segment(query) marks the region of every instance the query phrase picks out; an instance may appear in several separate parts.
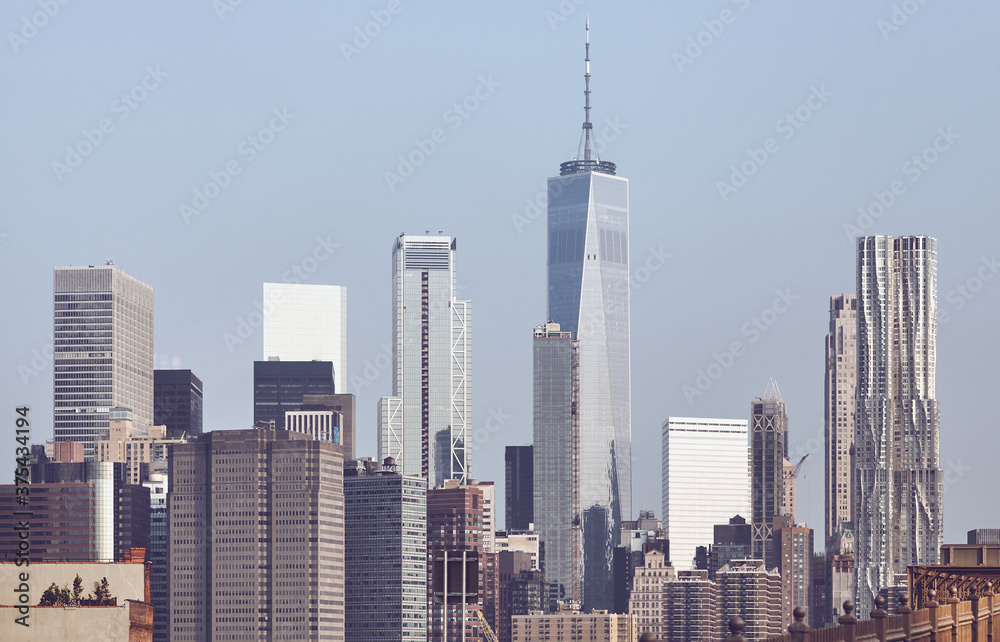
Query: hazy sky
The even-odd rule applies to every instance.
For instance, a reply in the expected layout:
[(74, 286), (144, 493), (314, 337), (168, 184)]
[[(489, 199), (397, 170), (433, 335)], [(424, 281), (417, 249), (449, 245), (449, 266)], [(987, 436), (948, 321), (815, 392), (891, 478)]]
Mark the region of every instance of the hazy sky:
[[(614, 161), (631, 186), (633, 507), (660, 511), (660, 427), (667, 416), (748, 417), (751, 401), (776, 377), (789, 408), (792, 451), (809, 454), (799, 483), (799, 517), (822, 534), (823, 351), (830, 295), (855, 291), (854, 234), (929, 234), (939, 239), (938, 399), (941, 403), (941, 459), (946, 481), (946, 542), (964, 542), (966, 529), (998, 526), (996, 487), (1000, 289), (998, 201), (997, 32), (1000, 7), (984, 0), (853, 0), (819, 3), (747, 0), (672, 3), (583, 0), (487, 2), (380, 0), (361, 2), (76, 2), (8, 0), (0, 4), (3, 147), (0, 252), (6, 313), (0, 346), (2, 403), (12, 429), (15, 405), (30, 404), (36, 443), (51, 437), (52, 267), (101, 263), (106, 259), (155, 288), (156, 367), (192, 368), (205, 382), (205, 429), (249, 428), (252, 420), (252, 361), (262, 356), (262, 332), (252, 326), (264, 282), (296, 279), (348, 287), (351, 392), (358, 394), (359, 454), (375, 455), (375, 400), (391, 391), (384, 355), (390, 338), (390, 258), (395, 235), (441, 230), (458, 238), (461, 296), (473, 300), (475, 426), (482, 440), (472, 462), (475, 477), (503, 482), (503, 446), (531, 442), (531, 331), (545, 319), (544, 181), (576, 153), (582, 115), (584, 14), (591, 17), (593, 116), (605, 159)], [(721, 376), (690, 402), (683, 391), (737, 340), (743, 349)], [(0, 443), (0, 458), (13, 464), (13, 430)], [(858, 220), (860, 207), (879, 215)]]

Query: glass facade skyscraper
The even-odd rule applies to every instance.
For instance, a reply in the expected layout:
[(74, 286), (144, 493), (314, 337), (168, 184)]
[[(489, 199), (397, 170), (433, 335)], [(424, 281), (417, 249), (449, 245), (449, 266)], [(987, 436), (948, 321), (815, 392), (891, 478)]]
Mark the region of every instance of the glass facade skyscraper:
[(60, 267), (54, 269), (54, 440), (84, 443), (87, 460), (95, 458), (95, 440), (98, 435), (107, 435), (110, 409), (119, 404), (132, 409), (136, 426), (145, 429), (153, 424), (153, 288), (110, 264), (100, 266)]
[(561, 165), (560, 176), (548, 180), (548, 318), (579, 341), (580, 504), (584, 555), (583, 608), (612, 608), (612, 552), (622, 520), (631, 518), (630, 338), (628, 180), (615, 175), (616, 164), (596, 158), (592, 148), (592, 125), (590, 121), (590, 70), (588, 25), (585, 100), (582, 153)]
[(396, 240), (393, 250), (392, 290), (392, 372), (393, 396), (381, 398), (378, 407), (378, 454), (380, 461), (392, 456), (402, 474), (426, 477), (430, 488), (440, 486), (447, 479), (469, 480), (471, 460), (470, 439), (472, 416), (471, 340), (471, 302), (459, 299), (456, 272), (457, 240), (447, 236), (417, 236), (402, 234)]
[(855, 441), (855, 502), (857, 581), (857, 610), (868, 614), (879, 591), (898, 584), (905, 576), (908, 566), (937, 564), (943, 539), (943, 482), (939, 461), (939, 406), (935, 396), (937, 307), (936, 239), (925, 236), (867, 236), (857, 240), (857, 336), (858, 354)]
[(728, 523), (735, 515), (748, 516), (750, 509), (750, 480), (747, 420), (670, 417), (662, 426), (662, 482), (663, 522), (670, 545), (670, 560), (676, 570), (693, 570), (696, 548), (713, 543), (715, 525)]
[(344, 468), (345, 520), (345, 639), (360, 642), (427, 642), (427, 482), (423, 477), (399, 475), (390, 459), (380, 466), (369, 459), (349, 462)]
[(549, 601), (582, 601), (581, 584), (583, 567), (579, 494), (580, 487), (578, 458), (580, 446), (579, 415), (579, 346), (570, 333), (561, 331), (558, 324), (549, 323), (537, 327), (534, 332), (533, 347), (533, 461), (534, 477), (533, 484), (535, 528), (538, 535), (542, 570), (550, 591)]
[(294, 283), (263, 283), (263, 341), (265, 361), (328, 361), (334, 364), (335, 392), (344, 393), (347, 389), (347, 288), (342, 286)]

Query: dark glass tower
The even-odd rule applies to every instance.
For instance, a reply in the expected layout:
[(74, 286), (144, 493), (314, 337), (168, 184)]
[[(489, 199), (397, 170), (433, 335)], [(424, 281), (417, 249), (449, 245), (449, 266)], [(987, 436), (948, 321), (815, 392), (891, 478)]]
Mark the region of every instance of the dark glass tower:
[(332, 362), (324, 361), (255, 361), (254, 366), (254, 423), (265, 427), (273, 420), (275, 429), (285, 429), (285, 411), (298, 411), (303, 408), (305, 395), (334, 395), (334, 370)]
[(763, 396), (751, 402), (751, 461), (752, 533), (752, 551), (754, 559), (764, 560), (769, 568), (779, 565), (774, 555), (773, 521), (783, 513), (783, 500), (785, 496), (784, 465), (788, 455), (788, 420), (786, 406), (782, 399), (776, 382), (771, 378)]
[(631, 518), (630, 340), (628, 226), (628, 180), (615, 175), (616, 164), (596, 157), (590, 113), (590, 88), (589, 29), (588, 25), (585, 83), (585, 113), (580, 154), (573, 160), (562, 163), (559, 176), (548, 180), (548, 318), (579, 341), (579, 481), (579, 505), (581, 513), (584, 566), (583, 608), (611, 609), (612, 605), (612, 552), (622, 520)]
[(527, 531), (534, 521), (533, 506), (533, 446), (507, 446), (505, 452), (505, 526), (507, 531)]
[(201, 434), (203, 426), (203, 383), (191, 370), (158, 369), (154, 371), (153, 398), (153, 425), (165, 425), (167, 429), (167, 436), (172, 439), (179, 438), (183, 434), (190, 436)]

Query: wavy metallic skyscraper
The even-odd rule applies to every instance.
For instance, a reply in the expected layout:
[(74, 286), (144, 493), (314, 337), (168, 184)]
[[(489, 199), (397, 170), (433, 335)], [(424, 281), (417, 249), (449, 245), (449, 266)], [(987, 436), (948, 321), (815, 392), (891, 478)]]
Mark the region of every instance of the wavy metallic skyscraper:
[(589, 23), (588, 27), (585, 81), (585, 115), (580, 152), (576, 159), (562, 163), (559, 176), (548, 180), (548, 317), (566, 332), (571, 332), (579, 344), (579, 503), (583, 552), (583, 608), (612, 608), (611, 555), (622, 519), (631, 519), (631, 474), (628, 210), (628, 180), (615, 175), (616, 164), (598, 158), (590, 116)]
[(854, 444), (857, 583), (857, 612), (868, 613), (879, 590), (905, 582), (907, 566), (937, 564), (943, 539), (943, 500), (942, 473), (939, 466), (939, 407), (935, 395), (937, 306), (936, 269), (936, 239), (924, 236), (867, 236), (857, 240), (857, 343), (858, 347), (855, 440)]

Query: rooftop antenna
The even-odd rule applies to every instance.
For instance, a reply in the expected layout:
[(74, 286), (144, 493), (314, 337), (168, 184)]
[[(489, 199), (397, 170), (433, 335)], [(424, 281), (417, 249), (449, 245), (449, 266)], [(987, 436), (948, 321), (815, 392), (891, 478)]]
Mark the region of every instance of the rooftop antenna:
[(593, 126), (591, 121), (590, 86), (590, 53), (589, 30), (589, 14), (586, 19), (585, 28), (586, 37), (585, 42), (585, 119), (582, 126), (581, 137), (576, 156), (573, 160), (560, 163), (560, 176), (584, 173), (596, 172), (615, 176), (616, 164), (609, 161), (602, 161), (593, 134)]
[(582, 126), (583, 148), (584, 160), (591, 160), (592, 156), (592, 146), (591, 142), (592, 128), (592, 124), (590, 118), (590, 90), (589, 85), (591, 76), (590, 72), (589, 41), (589, 13), (586, 18), (585, 31), (586, 31), (585, 52), (585, 120)]

